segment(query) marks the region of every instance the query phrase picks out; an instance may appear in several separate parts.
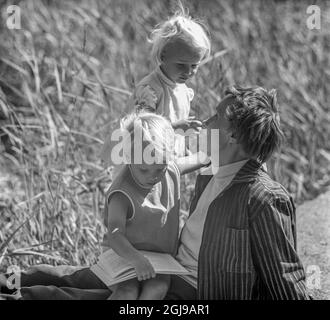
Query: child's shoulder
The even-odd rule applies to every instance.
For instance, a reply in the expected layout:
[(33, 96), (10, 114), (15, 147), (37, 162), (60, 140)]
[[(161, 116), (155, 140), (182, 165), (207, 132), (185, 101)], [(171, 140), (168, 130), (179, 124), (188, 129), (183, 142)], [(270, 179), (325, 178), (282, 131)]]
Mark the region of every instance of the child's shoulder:
[(136, 88), (142, 87), (149, 86), (155, 90), (160, 89), (161, 89), (161, 84), (157, 75), (157, 74), (156, 70), (153, 70), (153, 71), (145, 76), (137, 83)]
[(108, 200), (108, 204), (112, 203), (114, 205), (118, 206), (118, 205), (123, 208), (127, 208), (130, 204), (130, 200), (127, 195), (127, 194), (123, 192), (120, 190), (115, 190), (109, 195)]
[(124, 182), (128, 180), (129, 178), (130, 172), (128, 166), (125, 164), (121, 165), (119, 165), (115, 167), (113, 174), (113, 180), (107, 191), (107, 194), (111, 193), (114, 189), (120, 189)]
[(156, 104), (162, 94), (163, 90), (162, 86), (157, 77), (155, 73), (156, 72), (152, 72), (139, 81), (136, 86), (134, 92), (135, 90), (135, 96), (138, 97), (147, 97), (151, 98)]

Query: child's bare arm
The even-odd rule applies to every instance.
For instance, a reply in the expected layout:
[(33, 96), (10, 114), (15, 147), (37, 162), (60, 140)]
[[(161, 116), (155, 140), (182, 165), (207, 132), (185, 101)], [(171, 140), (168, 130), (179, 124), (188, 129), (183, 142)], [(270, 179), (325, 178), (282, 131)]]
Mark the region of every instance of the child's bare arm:
[(128, 240), (125, 235), (126, 233), (126, 226), (127, 216), (129, 209), (131, 205), (128, 198), (122, 193), (118, 192), (118, 193), (113, 194), (108, 205), (108, 224), (109, 244), (112, 249), (119, 255), (124, 258), (133, 265), (136, 271), (139, 280), (144, 280), (155, 276), (155, 272), (153, 268), (147, 259), (136, 249), (133, 246)]
[(190, 117), (187, 119), (182, 119), (172, 123), (172, 126), (174, 130), (179, 129), (181, 129), (185, 131), (191, 129), (193, 129), (197, 131), (202, 127), (202, 122), (194, 117)]
[(176, 163), (179, 169), (181, 175), (183, 175), (199, 169), (209, 164), (210, 160), (205, 153), (204, 153), (200, 151), (199, 152), (185, 157), (180, 157), (175, 160)]

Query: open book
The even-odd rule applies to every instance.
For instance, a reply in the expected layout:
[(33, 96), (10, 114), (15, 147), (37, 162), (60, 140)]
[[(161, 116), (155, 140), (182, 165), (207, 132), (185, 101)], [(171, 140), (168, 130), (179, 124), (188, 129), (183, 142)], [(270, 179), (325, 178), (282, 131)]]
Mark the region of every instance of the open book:
[[(110, 286), (136, 277), (135, 268), (130, 264), (125, 259), (121, 257), (111, 249), (101, 254), (98, 259), (98, 262), (90, 268), (93, 273), (108, 286)], [(182, 275), (191, 274), (184, 267), (169, 254), (146, 251), (140, 251), (150, 262), (154, 269), (156, 273), (161, 274), (173, 274)]]

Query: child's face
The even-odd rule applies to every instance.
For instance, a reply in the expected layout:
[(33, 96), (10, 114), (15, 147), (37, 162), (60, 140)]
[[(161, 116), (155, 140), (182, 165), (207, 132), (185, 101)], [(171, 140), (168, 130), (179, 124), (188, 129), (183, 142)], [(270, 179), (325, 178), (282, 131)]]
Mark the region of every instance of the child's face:
[(167, 45), (164, 49), (162, 56), (161, 68), (165, 75), (173, 81), (177, 83), (185, 83), (189, 79), (195, 75), (198, 69), (200, 63), (205, 53), (190, 46), (182, 41), (176, 41), (175, 43), (171, 43)]
[(161, 180), (165, 174), (167, 169), (167, 165), (166, 163), (164, 164), (131, 164), (131, 171), (135, 179), (136, 179), (138, 183), (145, 187), (150, 187), (150, 188)]

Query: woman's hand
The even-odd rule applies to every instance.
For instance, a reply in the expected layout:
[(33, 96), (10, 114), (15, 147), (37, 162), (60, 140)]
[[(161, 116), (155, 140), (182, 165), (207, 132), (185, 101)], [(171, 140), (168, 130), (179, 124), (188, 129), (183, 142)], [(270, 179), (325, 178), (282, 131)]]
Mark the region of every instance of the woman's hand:
[(141, 254), (140, 254), (130, 263), (132, 263), (135, 269), (136, 274), (139, 281), (146, 280), (152, 278), (154, 278), (156, 275), (155, 271), (153, 267), (150, 263), (148, 259), (146, 258)]

